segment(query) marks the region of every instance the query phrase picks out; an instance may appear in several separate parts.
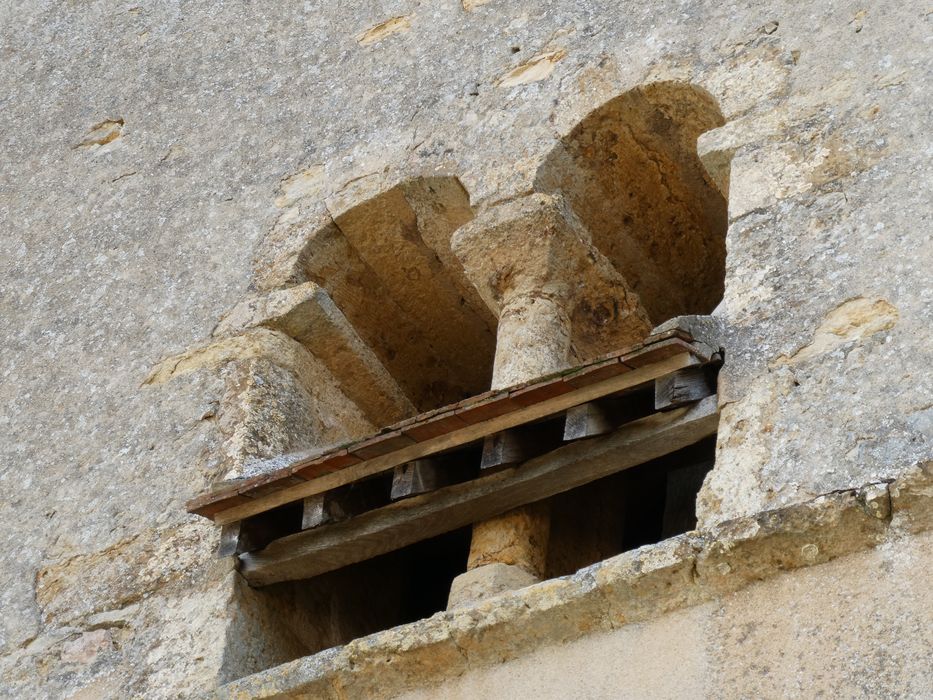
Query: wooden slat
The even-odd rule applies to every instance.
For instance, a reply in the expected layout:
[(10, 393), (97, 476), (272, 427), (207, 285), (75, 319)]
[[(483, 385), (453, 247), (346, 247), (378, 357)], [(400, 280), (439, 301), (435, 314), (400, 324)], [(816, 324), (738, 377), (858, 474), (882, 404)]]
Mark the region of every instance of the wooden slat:
[(294, 471), (294, 476), (309, 480), (313, 479), (325, 474), (330, 473), (344, 468), (349, 465), (359, 463), (361, 459), (348, 453), (346, 449), (344, 449), (328, 456), (324, 461), (314, 462), (310, 465)]
[(507, 430), (488, 436), (484, 440), (482, 457), (480, 466), (482, 470), (499, 469), (525, 461), (530, 457), (529, 450), (529, 437), (517, 430)]
[[(630, 367), (639, 368), (677, 355), (687, 350), (696, 351), (695, 346), (676, 337), (656, 342), (652, 342), (636, 352), (624, 355), (624, 363)], [(704, 362), (710, 357), (703, 357)]]
[(349, 448), (350, 454), (362, 460), (369, 460), (395, 451), (414, 443), (411, 438), (401, 433), (401, 431), (395, 430), (375, 436)]
[(395, 467), (394, 471), (390, 497), (394, 501), (435, 490), (449, 483), (446, 478), (452, 471), (443, 469), (436, 459), (423, 458)]
[(563, 440), (569, 441), (606, 434), (612, 431), (614, 424), (607, 412), (594, 401), (570, 408), (566, 413)]
[(530, 387), (515, 390), (510, 392), (510, 398), (519, 405), (524, 406), (529, 406), (560, 395), (572, 392), (575, 387), (569, 384), (561, 376), (547, 381), (539, 382)]
[(203, 496), (201, 499), (189, 502), (187, 505), (189, 511), (213, 520), (218, 513), (225, 511), (242, 504), (249, 503), (251, 499), (236, 494), (236, 488), (230, 488), (219, 494), (215, 493), (211, 493), (211, 499), (207, 500)]
[(401, 428), (402, 432), (416, 441), (421, 442), (425, 441), (429, 439), (441, 436), (462, 428), (468, 425), (452, 410), (451, 410), (434, 418), (427, 422), (414, 424), (410, 426)]
[[(209, 518), (242, 502), (243, 495), (253, 498), (260, 496), (255, 491), (261, 486), (273, 484), (271, 489), (264, 488), (262, 493), (281, 490), (287, 484), (282, 481), (292, 475), (308, 480), (339, 469), (355, 461), (369, 460), (381, 454), (393, 451), (406, 444), (407, 440), (422, 442), (458, 430), (465, 425), (488, 420), (526, 405), (590, 384), (598, 382), (631, 369), (626, 363), (640, 366), (682, 351), (691, 353), (704, 362), (709, 359), (702, 343), (688, 344), (678, 339), (690, 340), (689, 332), (676, 328), (649, 337), (643, 343), (598, 357), (572, 370), (553, 373), (512, 387), (507, 390), (490, 391), (470, 398), (452, 406), (442, 407), (404, 420), (384, 430), (382, 434), (370, 438), (298, 457), (291, 465), (263, 475), (242, 480), (237, 483), (220, 485), (188, 501), (187, 510)], [(369, 447), (375, 449), (362, 457), (354, 457), (350, 452)], [(397, 439), (390, 444), (384, 434), (392, 432)], [(471, 418), (465, 422), (460, 416)]]
[(386, 504), (388, 500), (388, 494), (379, 481), (370, 481), (351, 484), (346, 487), (307, 497), (303, 501), (303, 508), (301, 526), (303, 530), (321, 526), (328, 523), (340, 521)]
[(467, 426), (463, 428), (347, 467), (343, 469), (265, 496), (217, 513), (214, 518), (215, 522), (222, 525), (319, 493), (392, 469), (400, 464), (466, 444), (503, 430), (562, 412), (573, 406), (640, 385), (682, 368), (698, 364), (698, 360), (689, 352), (683, 352), (664, 360), (567, 393), (528, 407), (521, 408), (510, 413)]
[(580, 388), (604, 381), (617, 375), (631, 371), (631, 369), (618, 358), (611, 358), (589, 366), (577, 371), (568, 374), (564, 381), (575, 388)]
[(681, 449), (715, 433), (718, 423), (717, 397), (713, 396), (691, 406), (652, 415), (625, 425), (608, 435), (570, 444), (514, 468), (394, 503), (344, 522), (289, 536), (273, 542), (262, 551), (240, 555), (240, 571), (252, 585), (260, 586), (282, 581), (304, 579), (382, 554), (505, 512), (513, 508), (548, 497)]
[(655, 389), (655, 409), (664, 410), (694, 402), (706, 397), (713, 393), (713, 389), (707, 375), (706, 368), (701, 366), (683, 369), (656, 380)]
[(499, 391), (482, 400), (476, 401), (469, 399), (463, 402), (463, 406), (456, 411), (456, 416), (466, 424), (475, 424), (490, 420), (520, 408), (520, 404), (512, 400), (507, 391)]
[(313, 495), (303, 499), (303, 511), (302, 516), (301, 529), (305, 530), (321, 526), (327, 523), (340, 520), (340, 510), (338, 505), (331, 496), (332, 492)]
[(217, 556), (224, 557), (257, 550), (263, 548), (270, 542), (295, 532), (294, 524), (291, 520), (291, 513), (279, 511), (268, 511), (247, 519), (226, 524), (222, 527)]
[(244, 551), (241, 547), (240, 540), (241, 529), (243, 520), (224, 525), (221, 530), (220, 541), (217, 552), (218, 558), (223, 558), (240, 553)]

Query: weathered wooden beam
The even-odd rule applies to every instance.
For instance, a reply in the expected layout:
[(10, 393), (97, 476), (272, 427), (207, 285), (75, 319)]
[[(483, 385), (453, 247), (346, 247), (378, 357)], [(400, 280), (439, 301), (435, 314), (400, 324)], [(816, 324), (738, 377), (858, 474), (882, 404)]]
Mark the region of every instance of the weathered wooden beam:
[(296, 513), (295, 509), (290, 507), (280, 511), (265, 512), (249, 518), (224, 525), (221, 530), (220, 542), (217, 552), (217, 557), (224, 557), (259, 550), (275, 539), (294, 533), (297, 529)]
[(221, 527), (220, 541), (217, 552), (217, 557), (222, 558), (241, 553), (246, 550), (241, 549), (240, 537), (242, 521), (237, 521), (225, 525)]
[(319, 527), (329, 523), (338, 522), (385, 504), (387, 499), (381, 484), (364, 482), (308, 497), (303, 500), (303, 507), (301, 529), (303, 530)]
[(571, 441), (601, 435), (611, 432), (614, 426), (614, 422), (607, 411), (596, 402), (590, 402), (568, 409), (565, 418), (563, 441)]
[(261, 586), (281, 581), (304, 579), (388, 552), (579, 486), (616, 472), (639, 465), (693, 444), (715, 432), (718, 424), (717, 397), (710, 397), (694, 405), (652, 415), (632, 422), (607, 435), (583, 442), (573, 442), (523, 464), (518, 468), (508, 469), (400, 501), (342, 522), (289, 536), (273, 542), (262, 551), (240, 555), (240, 571), (252, 585)]
[(688, 367), (657, 379), (655, 385), (655, 409), (664, 410), (696, 402), (714, 393), (707, 371), (705, 367)]
[(481, 470), (486, 471), (504, 468), (528, 460), (532, 454), (532, 445), (528, 435), (518, 430), (507, 430), (488, 436), (484, 439), (481, 463)]
[(401, 464), (470, 443), (492, 434), (548, 416), (558, 414), (573, 406), (641, 385), (678, 369), (698, 364), (698, 360), (687, 351), (660, 361), (575, 390), (518, 410), (469, 425), (449, 433), (404, 447), (393, 452), (375, 457), (301, 484), (289, 487), (219, 512), (214, 517), (214, 521), (221, 525), (295, 501), (342, 486), (391, 469)]
[(422, 458), (397, 466), (394, 471), (391, 489), (390, 499), (394, 501), (432, 491), (450, 483), (451, 471), (442, 467), (436, 459)]

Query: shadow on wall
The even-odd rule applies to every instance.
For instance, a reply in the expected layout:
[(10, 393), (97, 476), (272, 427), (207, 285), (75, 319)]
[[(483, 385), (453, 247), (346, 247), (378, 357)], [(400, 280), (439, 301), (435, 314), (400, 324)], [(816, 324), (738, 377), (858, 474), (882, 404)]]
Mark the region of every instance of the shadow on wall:
[(660, 82), (633, 89), (600, 106), (575, 126), (553, 149), (537, 173), (536, 190), (562, 194), (592, 235), (593, 244), (605, 255), (632, 286), (655, 325), (680, 314), (709, 314), (721, 299), (724, 291), (727, 192), (721, 191), (697, 155), (697, 136), (724, 124), (724, 120), (712, 96), (700, 88), (677, 82)]

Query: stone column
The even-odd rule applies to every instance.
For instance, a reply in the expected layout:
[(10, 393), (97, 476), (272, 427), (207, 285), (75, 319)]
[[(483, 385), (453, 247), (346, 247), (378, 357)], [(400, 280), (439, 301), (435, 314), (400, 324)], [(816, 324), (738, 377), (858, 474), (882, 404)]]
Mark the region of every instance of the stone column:
[[(498, 314), (497, 344), (491, 388), (505, 388), (571, 366), (576, 359), (573, 340), (580, 302), (584, 300), (583, 308), (624, 308), (612, 333), (622, 332), (628, 340), (647, 333), (650, 325), (635, 296), (611, 266), (590, 244), (588, 233), (558, 197), (536, 194), (496, 207), (458, 230), (453, 239), (453, 249), (485, 302)], [(550, 519), (547, 501), (525, 506), (474, 525), (467, 572), (456, 578), (452, 584), (448, 607), (454, 607), (537, 582), (545, 576)], [(595, 336), (590, 327), (587, 337)], [(613, 336), (608, 343), (619, 341)]]

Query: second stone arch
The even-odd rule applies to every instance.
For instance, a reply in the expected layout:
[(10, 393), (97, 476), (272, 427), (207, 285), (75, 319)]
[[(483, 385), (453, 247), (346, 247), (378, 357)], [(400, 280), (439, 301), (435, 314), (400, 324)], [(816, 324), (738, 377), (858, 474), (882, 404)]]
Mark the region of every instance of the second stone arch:
[[(681, 83), (666, 82), (637, 87), (596, 108), (558, 141), (539, 169), (534, 193), (489, 209), (454, 233), (452, 247), (486, 303), (499, 318), (492, 388), (511, 386), (640, 341), (656, 326), (677, 315), (711, 313), (723, 296), (727, 218), (728, 159), (702, 162), (696, 148), (699, 135), (723, 125), (724, 120), (713, 98), (701, 88)], [(539, 581), (547, 575), (550, 516), (547, 502), (539, 502), (474, 525), (467, 571), (452, 582), (450, 608)], [(508, 452), (508, 434), (497, 437), (499, 453)], [(501, 461), (484, 459), (484, 466), (498, 466)]]

